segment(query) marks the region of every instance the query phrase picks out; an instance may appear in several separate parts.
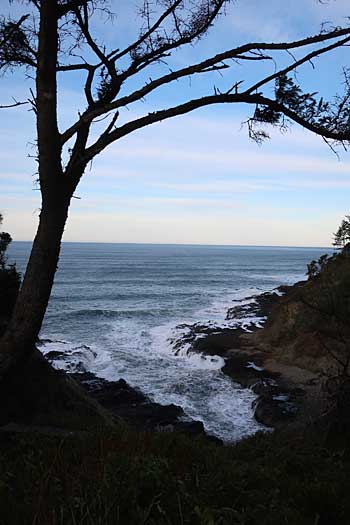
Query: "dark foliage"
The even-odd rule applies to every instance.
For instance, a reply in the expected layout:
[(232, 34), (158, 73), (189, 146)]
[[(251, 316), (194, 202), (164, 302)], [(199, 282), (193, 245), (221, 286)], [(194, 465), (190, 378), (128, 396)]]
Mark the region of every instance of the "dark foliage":
[(343, 249), (346, 245), (350, 243), (350, 216), (346, 216), (346, 219), (343, 220), (336, 233), (334, 233), (334, 238), (333, 245), (337, 247), (339, 249)]
[[(10, 235), (5, 232), (0, 232), (0, 336), (4, 332), (7, 322), (12, 312), (17, 296), (20, 284), (20, 274), (18, 273), (15, 265), (7, 265), (6, 251), (12, 240)], [(0, 225), (2, 222), (2, 217), (0, 213)]]
[(324, 436), (257, 435), (232, 447), (218, 447), (200, 440), (193, 441), (176, 434), (161, 434), (137, 433), (121, 427), (115, 434), (84, 437), (51, 438), (38, 435), (1, 435), (0, 488), (1, 519), (3, 525), (30, 523), (38, 525), (64, 524), (97, 525), (137, 524), (162, 525), (174, 524), (213, 525), (239, 524), (244, 525), (313, 525), (348, 524), (350, 505), (348, 496), (350, 488), (349, 459), (346, 449), (340, 453), (324, 446)]
[[(253, 117), (251, 123), (262, 123), (284, 127), (286, 117), (291, 118), (295, 117), (303, 121), (316, 129), (323, 130), (326, 137), (326, 131), (342, 134), (348, 134), (350, 131), (350, 82), (348, 70), (344, 70), (344, 91), (342, 95), (336, 95), (332, 102), (324, 101), (323, 97), (319, 97), (317, 92), (309, 93), (304, 93), (301, 87), (290, 77), (285, 74), (278, 76), (275, 81), (275, 96), (274, 103), (270, 105), (258, 104)], [(269, 136), (261, 130), (257, 131), (252, 128), (251, 136), (259, 142), (263, 139)]]
[(34, 65), (34, 54), (30, 47), (29, 40), (25, 30), (22, 26), (27, 18), (27, 16), (23, 16), (18, 21), (14, 21), (3, 18), (0, 19), (0, 70), (5, 70), (20, 65)]
[(328, 254), (324, 254), (316, 261), (317, 260), (312, 260), (307, 266), (307, 270), (306, 275), (307, 275), (309, 279), (315, 278), (318, 275), (327, 267), (328, 263), (334, 261), (335, 257), (336, 259), (336, 254), (332, 255), (334, 256), (329, 256)]

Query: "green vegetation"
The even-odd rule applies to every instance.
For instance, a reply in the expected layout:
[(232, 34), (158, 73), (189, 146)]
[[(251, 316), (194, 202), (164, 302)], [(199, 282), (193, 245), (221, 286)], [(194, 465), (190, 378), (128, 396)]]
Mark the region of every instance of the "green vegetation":
[[(337, 231), (333, 235), (333, 246), (334, 246), (343, 253), (347, 252), (348, 245), (350, 245), (350, 215), (345, 215), (346, 219), (342, 220), (342, 221)], [(326, 268), (327, 264), (336, 258), (337, 253), (330, 257), (328, 254), (324, 254), (317, 260), (312, 260), (307, 266), (307, 270), (306, 274), (309, 280), (315, 277)]]
[(349, 522), (350, 459), (347, 450), (333, 451), (313, 435), (294, 437), (281, 434), (259, 434), (232, 447), (222, 447), (200, 440), (191, 440), (187, 437), (171, 433), (138, 433), (121, 426), (115, 434), (65, 438), (18, 434), (2, 434), (0, 460), (0, 497), (2, 525), (27, 523), (39, 525), (64, 524), (96, 525), (101, 524), (236, 524), (263, 524), (315, 525), (344, 524)]
[[(318, 273), (307, 285), (308, 294), (302, 296), (307, 315), (299, 314), (310, 322), (313, 317), (339, 336), (320, 331), (329, 358), (341, 365), (342, 373), (330, 379), (328, 416), (306, 429), (280, 430), (273, 433), (259, 433), (232, 446), (219, 446), (202, 437), (194, 439), (175, 433), (156, 433), (135, 431), (122, 424), (114, 425), (105, 413), (63, 374), (53, 371), (45, 360), (27, 361), (19, 372), (1, 383), (0, 397), (7, 400), (2, 406), (2, 424), (16, 420), (17, 427), (1, 428), (0, 436), (0, 525), (139, 525), (193, 525), (344, 525), (350, 523), (350, 472), (349, 369), (348, 322), (349, 257), (342, 252), (333, 257), (322, 256), (317, 263)], [(1, 252), (0, 274), (8, 270), (5, 252), (11, 238), (8, 234), (0, 234)]]
[(343, 249), (346, 245), (350, 243), (350, 216), (346, 215), (346, 219), (343, 220), (336, 233), (334, 233), (334, 240), (333, 245), (337, 247), (339, 249)]
[[(15, 265), (7, 265), (6, 251), (12, 240), (11, 236), (6, 232), (0, 232), (0, 337), (5, 329), (9, 318), (11, 315), (18, 292), (20, 284), (20, 275), (17, 271)], [(2, 223), (3, 218), (0, 213), (0, 226)]]
[(327, 254), (323, 254), (316, 262), (316, 260), (312, 260), (308, 265), (307, 263), (307, 270), (306, 274), (308, 277), (308, 279), (312, 279), (317, 276), (320, 272), (324, 270), (328, 263), (333, 260), (336, 254), (335, 255), (331, 257)]

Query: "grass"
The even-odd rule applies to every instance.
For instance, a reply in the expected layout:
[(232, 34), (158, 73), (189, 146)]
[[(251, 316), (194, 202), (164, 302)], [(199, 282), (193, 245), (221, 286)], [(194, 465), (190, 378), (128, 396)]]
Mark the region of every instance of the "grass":
[(346, 450), (335, 451), (325, 447), (315, 435), (292, 437), (281, 434), (257, 435), (230, 447), (221, 447), (201, 439), (191, 440), (183, 435), (162, 433), (156, 434), (135, 432), (123, 425), (114, 432), (61, 439), (35, 434), (0, 434), (0, 525), (16, 524), (54, 525), (147, 524), (238, 524), (243, 525), (254, 524), (329, 525), (350, 523), (350, 460)]

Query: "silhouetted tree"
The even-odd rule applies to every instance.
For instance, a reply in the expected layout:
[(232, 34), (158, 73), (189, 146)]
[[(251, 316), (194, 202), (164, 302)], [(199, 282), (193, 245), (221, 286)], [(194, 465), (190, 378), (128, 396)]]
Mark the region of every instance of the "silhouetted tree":
[[(0, 22), (0, 71), (9, 71), (18, 67), (26, 68), (28, 76), (35, 77), (35, 87), (28, 101), (14, 101), (2, 107), (16, 106), (28, 102), (36, 114), (38, 175), (42, 199), (39, 225), (20, 292), (8, 330), (1, 340), (0, 353), (0, 378), (31, 353), (40, 330), (49, 299), (58, 262), (61, 242), (71, 200), (88, 164), (114, 142), (146, 126), (213, 104), (247, 104), (253, 107), (252, 115), (248, 122), (249, 135), (259, 143), (268, 136), (262, 125), (284, 126), (289, 119), (329, 140), (347, 143), (350, 139), (349, 114), (350, 83), (345, 72), (344, 93), (328, 103), (314, 93), (305, 92), (291, 75), (301, 66), (350, 42), (350, 27), (322, 30), (317, 34), (289, 42), (246, 42), (194, 63), (164, 73), (164, 62), (174, 53), (189, 45), (197, 45), (230, 2), (222, 0), (144, 0), (139, 14), (140, 26), (139, 36), (127, 46), (121, 47), (117, 40), (117, 29), (109, 42), (100, 42), (93, 32), (94, 16), (101, 14), (111, 15), (105, 0), (28, 0), (20, 4), (23, 14), (18, 20), (2, 18)], [(125, 110), (133, 104), (183, 78), (215, 74), (219, 71), (230, 80), (230, 88), (214, 87), (212, 92), (165, 108), (160, 108), (136, 118)], [(68, 129), (60, 130), (58, 125), (57, 84), (58, 75), (79, 72), (84, 79), (81, 88), (86, 100), (86, 108)], [(263, 62), (272, 64), (271, 74), (261, 74), (262, 68), (256, 68), (260, 77), (251, 82), (252, 75), (248, 73), (244, 84), (236, 67), (239, 62), (253, 67)], [(91, 125), (104, 119), (107, 125), (96, 138)], [(290, 63), (278, 66), (283, 50)], [(121, 125), (119, 119), (121, 111), (129, 119)], [(291, 53), (302, 52), (298, 58)], [(114, 22), (110, 16), (106, 23)]]
[(350, 216), (346, 216), (346, 219), (342, 220), (341, 224), (338, 229), (336, 233), (334, 233), (334, 240), (333, 245), (337, 247), (339, 249), (343, 249), (349, 242), (350, 244)]
[[(6, 264), (7, 259), (6, 256), (6, 251), (9, 244), (11, 243), (12, 239), (9, 233), (5, 232), (0, 232), (0, 270), (4, 269)], [(1, 225), (3, 221), (3, 217), (0, 213), (0, 225)]]
[(307, 270), (306, 274), (308, 278), (309, 279), (313, 279), (319, 272), (319, 268), (316, 260), (312, 260), (308, 265), (307, 263)]

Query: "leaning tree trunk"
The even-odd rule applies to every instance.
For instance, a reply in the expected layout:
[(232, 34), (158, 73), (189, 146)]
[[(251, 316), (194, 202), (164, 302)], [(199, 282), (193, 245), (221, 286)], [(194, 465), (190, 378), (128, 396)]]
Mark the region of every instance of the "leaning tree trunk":
[(57, 67), (58, 45), (58, 0), (40, 0), (40, 17), (39, 40), (37, 55), (36, 102), (39, 177), (42, 196), (42, 206), (39, 225), (22, 285), (9, 326), (0, 343), (0, 379), (12, 370), (32, 352), (40, 330), (48, 303), (58, 263), (61, 242), (71, 197), (75, 186), (68, 174), (63, 172), (61, 162), (61, 145), (57, 122)]
[(50, 296), (59, 259), (61, 241), (68, 213), (69, 197), (63, 202), (59, 202), (55, 208), (44, 205), (40, 215), (39, 227), (34, 242), (22, 285), (13, 313), (12, 317), (6, 332), (0, 342), (0, 377), (11, 371), (19, 362), (31, 354), (40, 331)]

